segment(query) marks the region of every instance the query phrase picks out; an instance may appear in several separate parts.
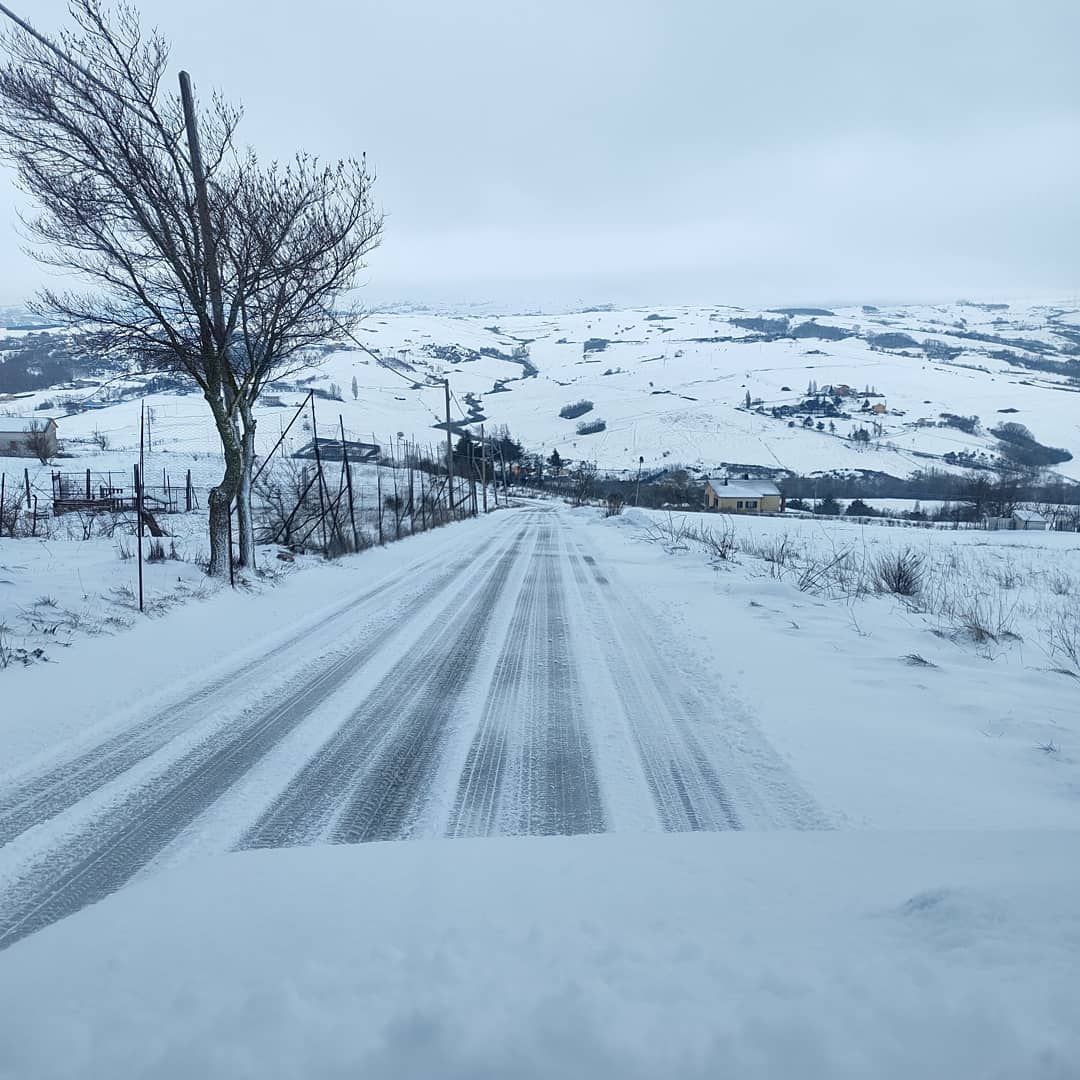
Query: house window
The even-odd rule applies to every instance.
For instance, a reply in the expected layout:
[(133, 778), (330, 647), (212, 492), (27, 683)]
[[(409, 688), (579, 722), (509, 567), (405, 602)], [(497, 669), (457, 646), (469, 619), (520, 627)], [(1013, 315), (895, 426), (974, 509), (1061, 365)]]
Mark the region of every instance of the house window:
[(738, 499), (737, 504), (737, 509), (743, 509), (744, 505), (743, 501)]
[(756, 509), (758, 504), (756, 500), (748, 500), (746, 503), (746, 507), (749, 509)]

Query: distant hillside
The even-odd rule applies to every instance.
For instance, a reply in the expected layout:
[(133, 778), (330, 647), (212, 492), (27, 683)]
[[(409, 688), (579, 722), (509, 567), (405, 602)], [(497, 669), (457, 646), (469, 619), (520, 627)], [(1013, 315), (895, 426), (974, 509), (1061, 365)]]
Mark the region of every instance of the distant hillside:
[[(931, 466), (953, 471), (1021, 458), (1080, 479), (1080, 304), (956, 304), (818, 309), (648, 308), (537, 315), (435, 314), (419, 310), (372, 313), (357, 334), (376, 357), (355, 349), (331, 353), (312, 377), (275, 384), (266, 408), (289, 407), (311, 387), (321, 393), (329, 424), (340, 413), (348, 430), (434, 442), (440, 435), (444, 396), (429, 378), (450, 377), (455, 427), (505, 424), (533, 451), (592, 461), (604, 469), (636, 471), (640, 456), (651, 469), (679, 464), (706, 472), (727, 464), (803, 473), (859, 469), (903, 477)], [(46, 401), (65, 402), (57, 383), (103, 380), (99, 362), (81, 351), (78, 340), (54, 333), (18, 331), (0, 339), (0, 394), (33, 392), (20, 411)], [(147, 379), (135, 378), (93, 397), (102, 403), (139, 394)], [(603, 428), (580, 433), (575, 402), (591, 402), (588, 419), (603, 418)], [(149, 389), (167, 395), (184, 388), (181, 382), (156, 379)]]

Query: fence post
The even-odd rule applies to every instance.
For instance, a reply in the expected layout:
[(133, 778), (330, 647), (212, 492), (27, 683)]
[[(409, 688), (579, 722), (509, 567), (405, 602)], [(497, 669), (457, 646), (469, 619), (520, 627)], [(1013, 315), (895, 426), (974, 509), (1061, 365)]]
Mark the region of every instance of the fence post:
[(186, 475), (186, 511), (189, 512), (192, 510), (192, 483), (191, 470), (189, 468)]
[(30, 483), (28, 473), (28, 468), (24, 468), (24, 479), (25, 491), (26, 507), (29, 511), (31, 507), (31, 494)]
[(354, 541), (354, 548), (356, 552), (360, 550), (358, 534), (355, 518), (353, 500), (353, 490), (350, 465), (348, 460), (345, 435), (342, 417), (339, 413), (339, 423), (341, 438), (342, 454), (346, 480), (349, 505), (349, 512)]
[(323, 553), (325, 557), (328, 553), (325, 517), (327, 510), (324, 495), (325, 485), (323, 475), (320, 450), (318, 440), (316, 416), (313, 393), (310, 400), (312, 419), (312, 432), (319, 486), (320, 520)]
[(91, 499), (91, 469), (86, 469), (86, 499), (89, 503)]

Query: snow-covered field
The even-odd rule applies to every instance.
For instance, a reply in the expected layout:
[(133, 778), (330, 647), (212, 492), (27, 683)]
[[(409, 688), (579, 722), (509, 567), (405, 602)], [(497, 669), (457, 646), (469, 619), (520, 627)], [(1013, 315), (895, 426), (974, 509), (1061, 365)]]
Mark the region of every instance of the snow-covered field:
[[(0, 897), (8, 935), (43, 926), (0, 954), (0, 1074), (206, 1076), (636, 1076), (1068, 1076), (1080, 1064), (1077, 895), (1080, 682), (1038, 636), (1048, 604), (1076, 611), (1080, 548), (1068, 534), (933, 532), (793, 519), (734, 519), (736, 549), (718, 561), (672, 517), (630, 510), (616, 518), (541, 501), (291, 575), (255, 596), (221, 591), (115, 637), (100, 636), (67, 653), (62, 670), (39, 664), (6, 673), (0, 792)], [(859, 587), (857, 569), (912, 544), (921, 549), (930, 596), (895, 597)], [(1012, 596), (1013, 623), (981, 638), (932, 599), (947, 587)], [(807, 586), (804, 572), (856, 551), (856, 569)], [(684, 523), (723, 533), (727, 517), (686, 514)], [(761, 554), (786, 536), (797, 555), (778, 564)], [(322, 846), (367, 836), (408, 843)], [(349, 749), (385, 723), (384, 743)], [(601, 832), (599, 836), (516, 836), (544, 832)], [(705, 826), (713, 835), (669, 835)]]
[[(320, 434), (334, 434), (340, 413), (349, 437), (392, 444), (400, 433), (422, 444), (438, 444), (444, 411), (442, 387), (424, 381), (450, 375), (455, 422), (483, 415), (489, 426), (507, 424), (531, 451), (594, 462), (608, 470), (635, 470), (640, 455), (649, 469), (684, 464), (710, 472), (726, 462), (788, 469), (806, 474), (833, 469), (867, 469), (903, 476), (928, 467), (953, 469), (945, 454), (997, 452), (991, 428), (1005, 421), (1024, 423), (1041, 443), (1070, 451), (1074, 458), (1058, 467), (1063, 476), (1080, 478), (1080, 428), (1075, 409), (1080, 334), (1073, 322), (1079, 303), (914, 306), (787, 315), (720, 306), (498, 316), (374, 312), (357, 333), (375, 357), (354, 348), (330, 355), (308, 382), (271, 390), (261, 416), (260, 447), (267, 451), (308, 388), (339, 391), (343, 401), (317, 401)], [(199, 396), (153, 396), (154, 427), (179, 474), (182, 454), (214, 455), (212, 428)], [(60, 419), (60, 439), (81, 458), (92, 451), (94, 430), (128, 451), (138, 440), (138, 401), (129, 401)], [(834, 431), (803, 427), (801, 406), (810, 386), (845, 387)], [(44, 403), (101, 397), (89, 391), (53, 389), (0, 402), (0, 410), (28, 415)], [(943, 424), (944, 413), (979, 419), (974, 434)], [(594, 405), (578, 418), (562, 419), (559, 410), (583, 398)], [(577, 424), (600, 419), (607, 427), (596, 434), (576, 435)], [(873, 438), (860, 450), (847, 436), (864, 426)], [(787, 406), (795, 413), (777, 420), (770, 410)], [(197, 479), (217, 479), (196, 460)], [(884, 408), (880, 415), (862, 409), (864, 402)], [(297, 445), (311, 436), (298, 427)], [(774, 328), (762, 334), (754, 320)]]
[[(1080, 1070), (1077, 895), (1080, 846), (1080, 543), (1075, 534), (903, 528), (799, 517), (754, 518), (628, 510), (618, 517), (542, 499), (328, 564), (262, 549), (263, 574), (230, 591), (204, 579), (205, 491), (221, 477), (214, 432), (198, 397), (158, 394), (60, 418), (65, 456), (50, 464), (0, 458), (6, 482), (49, 503), (53, 469), (130, 479), (143, 403), (149, 412), (146, 482), (182, 486), (190, 470), (199, 509), (164, 517), (166, 560), (145, 566), (149, 616), (137, 614), (131, 529), (75, 514), (41, 521), (38, 537), (0, 540), (0, 645), (9, 659), (0, 684), (0, 1076), (546, 1076), (1067, 1077)], [(309, 388), (340, 388), (344, 401), (316, 399), (319, 430), (399, 450), (409, 441), (441, 446), (442, 389), (422, 380), (450, 373), (454, 413), (509, 426), (528, 449), (612, 468), (761, 464), (798, 470), (944, 468), (947, 451), (994, 449), (989, 429), (1003, 418), (1026, 424), (1041, 442), (1080, 452), (1070, 375), (1021, 368), (1005, 354), (1072, 363), (1076, 314), (1068, 305), (995, 309), (949, 306), (791, 316), (841, 328), (843, 340), (762, 336), (731, 321), (776, 313), (687, 308), (482, 318), (409, 312), (371, 315), (360, 334), (398, 374), (358, 350), (331, 355), (312, 383), (277, 389), (260, 411), (259, 450), (268, 454)], [(809, 382), (876, 389), (887, 410), (870, 420), (855, 395), (835, 435), (770, 415), (803, 399)], [(606, 430), (582, 437), (558, 409), (583, 397)], [(353, 472), (368, 533), (381, 477), (361, 464)], [(974, 435), (936, 425), (943, 411), (980, 419)], [(70, 392), (51, 390), (0, 405), (21, 412)], [(305, 415), (283, 442), (289, 456), (313, 437)], [(878, 423), (870, 448), (855, 450), (848, 428)], [(914, 345), (872, 343), (881, 332), (908, 333)], [(869, 500), (884, 510), (911, 509), (903, 500)]]

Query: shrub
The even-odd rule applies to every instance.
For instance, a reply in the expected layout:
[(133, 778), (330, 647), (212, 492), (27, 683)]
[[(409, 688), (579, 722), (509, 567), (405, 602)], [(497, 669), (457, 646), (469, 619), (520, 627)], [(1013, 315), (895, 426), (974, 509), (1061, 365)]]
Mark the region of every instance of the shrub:
[(612, 517), (621, 515), (624, 507), (624, 498), (619, 494), (613, 493), (608, 495), (606, 502), (605, 517)]
[(979, 424), (979, 419), (977, 415), (967, 416), (963, 416), (946, 412), (939, 414), (940, 418), (946, 426), (955, 428), (969, 434), (976, 434)]
[(587, 435), (601, 432), (606, 429), (606, 422), (600, 418), (593, 421), (579, 423), (576, 428), (577, 435)]
[(916, 595), (921, 589), (923, 578), (924, 556), (910, 547), (902, 550), (885, 552), (876, 559), (873, 565), (873, 581), (878, 592), (887, 593), (908, 597)]
[(594, 403), (590, 400), (584, 398), (579, 401), (565, 405), (559, 410), (559, 417), (566, 419), (575, 419), (589, 412), (594, 408)]
[(609, 339), (597, 338), (590, 338), (584, 342), (583, 349), (584, 353), (603, 351), (609, 343)]

